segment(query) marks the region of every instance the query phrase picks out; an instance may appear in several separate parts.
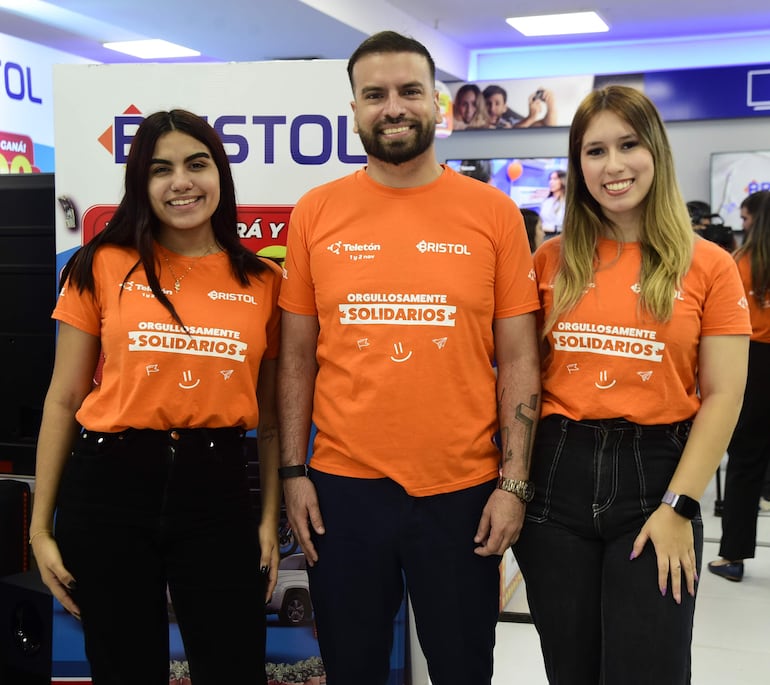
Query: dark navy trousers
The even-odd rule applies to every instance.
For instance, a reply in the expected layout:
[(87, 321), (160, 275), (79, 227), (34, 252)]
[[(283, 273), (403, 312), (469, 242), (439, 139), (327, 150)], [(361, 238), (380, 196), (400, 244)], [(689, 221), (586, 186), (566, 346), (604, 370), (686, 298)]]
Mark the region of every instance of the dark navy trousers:
[(402, 603), (405, 583), (415, 616), (416, 629), (433, 685), (490, 685), (492, 674), (495, 630), (499, 609), (499, 556), (482, 558), (474, 554), (474, 537), (483, 508), (496, 485), (494, 481), (452, 493), (414, 498), (393, 480), (347, 478), (310, 470), (317, 491), (326, 533), (312, 538), (320, 557), (316, 565), (309, 569), (311, 596), (315, 611), (319, 642), (329, 685), (384, 685), (388, 680), (390, 655), (393, 643), (393, 621)]

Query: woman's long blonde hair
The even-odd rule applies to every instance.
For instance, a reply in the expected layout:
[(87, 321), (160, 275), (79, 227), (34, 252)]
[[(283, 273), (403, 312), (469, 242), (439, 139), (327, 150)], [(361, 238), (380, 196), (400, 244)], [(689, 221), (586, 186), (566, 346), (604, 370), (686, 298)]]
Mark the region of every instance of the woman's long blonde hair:
[(639, 137), (641, 143), (652, 155), (654, 170), (652, 185), (644, 202), (640, 232), (642, 259), (640, 278), (640, 309), (659, 321), (667, 321), (672, 317), (675, 294), (691, 263), (694, 236), (686, 207), (676, 180), (672, 155), (665, 129), (659, 114), (652, 102), (638, 90), (624, 86), (613, 85), (592, 92), (581, 102), (573, 119), (569, 135), (568, 178), (564, 230), (561, 239), (560, 265), (554, 283), (553, 308), (545, 323), (544, 334), (550, 330), (558, 317), (576, 305), (593, 279), (597, 266), (597, 247), (599, 239), (606, 232), (614, 233), (616, 228), (587, 189), (581, 166), (581, 149), (586, 130), (596, 115), (605, 111), (614, 113), (632, 127)]

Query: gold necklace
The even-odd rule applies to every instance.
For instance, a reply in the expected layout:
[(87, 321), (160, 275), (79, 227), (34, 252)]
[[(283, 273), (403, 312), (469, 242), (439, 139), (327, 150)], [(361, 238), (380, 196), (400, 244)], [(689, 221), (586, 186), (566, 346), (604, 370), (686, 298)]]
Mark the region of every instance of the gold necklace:
[(165, 253), (162, 256), (168, 267), (170, 273), (174, 281), (174, 290), (178, 293), (181, 289), (181, 282), (197, 263), (201, 259), (211, 253), (215, 245), (212, 243), (203, 254), (196, 258), (195, 261), (188, 265), (185, 272), (178, 276), (175, 272), (168, 258)]

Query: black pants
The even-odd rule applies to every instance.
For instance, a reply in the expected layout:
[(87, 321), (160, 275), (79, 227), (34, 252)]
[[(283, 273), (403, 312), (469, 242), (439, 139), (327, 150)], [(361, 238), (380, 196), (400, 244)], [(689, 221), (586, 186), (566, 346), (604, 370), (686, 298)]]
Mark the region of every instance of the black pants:
[(415, 616), (416, 630), (433, 685), (487, 685), (491, 682), (495, 630), (499, 609), (499, 556), (483, 557), (474, 554), (474, 536), (483, 508), (496, 485), (495, 481), (455, 492), (427, 497), (411, 497), (393, 480), (348, 478), (311, 471), (326, 532), (313, 538), (320, 559), (309, 571), (311, 595), (316, 615), (319, 643), (329, 685), (384, 685), (388, 679), (390, 654), (393, 642), (393, 622), (403, 598), (405, 578)]
[(751, 341), (749, 351), (748, 376), (741, 413), (729, 447), (722, 515), (722, 537), (720, 547), (720, 556), (731, 561), (755, 557), (758, 505), (770, 459), (770, 428), (768, 424), (767, 400), (770, 395), (770, 344)]
[[(683, 590), (681, 604), (659, 590), (657, 560), (653, 543), (648, 541), (638, 559), (629, 560), (634, 540), (650, 514), (655, 511), (677, 465), (689, 433), (690, 422), (659, 426), (643, 426), (619, 419), (574, 422), (564, 417), (549, 416), (539, 423), (532, 459), (536, 496), (528, 506), (524, 527), (514, 550), (524, 576), (531, 613), (540, 637), (549, 684), (554, 685), (686, 685), (690, 684), (690, 653), (695, 599)], [(702, 559), (703, 527), (700, 514), (692, 522), (698, 567)]]
[(95, 685), (168, 685), (169, 675), (167, 585), (195, 685), (220, 685), (224, 683), (265, 684), (265, 637), (264, 580), (259, 571), (260, 554), (256, 523), (249, 498), (242, 434), (238, 429), (202, 429), (169, 431), (81, 432), (61, 484), (55, 531), (65, 565), (78, 582), (73, 597), (81, 609), (86, 651)]

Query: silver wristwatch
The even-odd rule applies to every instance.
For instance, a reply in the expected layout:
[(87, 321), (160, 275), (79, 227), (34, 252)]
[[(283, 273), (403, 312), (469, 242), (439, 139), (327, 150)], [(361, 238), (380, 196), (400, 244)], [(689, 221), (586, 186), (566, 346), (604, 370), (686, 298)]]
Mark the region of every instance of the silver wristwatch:
[(530, 481), (505, 478), (500, 478), (498, 485), (498, 488), (515, 495), (524, 503), (528, 503), (531, 502), (534, 496), (534, 484)]

